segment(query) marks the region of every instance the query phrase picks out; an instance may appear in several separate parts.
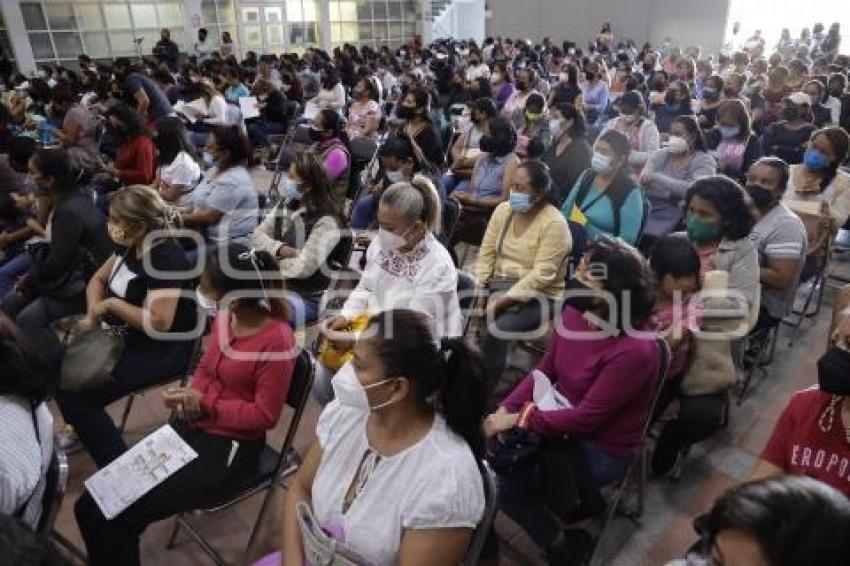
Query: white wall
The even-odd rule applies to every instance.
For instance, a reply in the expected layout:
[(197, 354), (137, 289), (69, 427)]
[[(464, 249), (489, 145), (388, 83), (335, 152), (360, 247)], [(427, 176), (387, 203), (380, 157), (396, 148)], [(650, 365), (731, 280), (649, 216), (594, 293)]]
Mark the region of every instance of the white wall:
[(480, 44), (485, 40), (485, 0), (453, 0), (443, 11), (435, 21), (433, 28), (433, 38), (473, 39)]
[(632, 39), (640, 45), (646, 40), (658, 45), (667, 36), (680, 45), (702, 45), (704, 53), (718, 52), (722, 44), (727, 15), (729, 0), (488, 0), (488, 6), (492, 13), (487, 26), (487, 35), (540, 40), (548, 35), (557, 45), (567, 38), (583, 47), (594, 39), (603, 22), (611, 22), (616, 41)]

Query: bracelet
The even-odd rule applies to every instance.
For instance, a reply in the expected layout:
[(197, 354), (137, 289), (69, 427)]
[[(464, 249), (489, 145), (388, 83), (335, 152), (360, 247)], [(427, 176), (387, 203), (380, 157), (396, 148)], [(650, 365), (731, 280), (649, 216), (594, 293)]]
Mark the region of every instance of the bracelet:
[(537, 405), (531, 402), (527, 402), (520, 411), (517, 423), (517, 428), (523, 429), (527, 429), (532, 415), (537, 411)]

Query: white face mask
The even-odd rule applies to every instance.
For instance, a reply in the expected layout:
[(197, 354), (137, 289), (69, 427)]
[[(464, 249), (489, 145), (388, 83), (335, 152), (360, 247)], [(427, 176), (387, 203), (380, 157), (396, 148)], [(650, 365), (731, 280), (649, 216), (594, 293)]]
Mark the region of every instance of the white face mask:
[(301, 194), (298, 189), (298, 184), (294, 180), (290, 178), (286, 178), (283, 183), (282, 195), (286, 198), (295, 200), (299, 200), (301, 198)]
[(681, 154), (687, 152), (688, 148), (688, 143), (684, 138), (677, 136), (671, 136), (668, 141), (668, 145), (667, 147), (669, 152), (675, 154)]
[(199, 307), (209, 316), (214, 316), (218, 310), (218, 306), (217, 302), (211, 299), (201, 292), (200, 288), (196, 288), (196, 299)]
[(563, 72), (559, 74), (559, 81), (563, 83), (567, 83), (569, 79), (569, 77), (567, 73)]
[(401, 236), (380, 227), (376, 237), (380, 246), (383, 250), (388, 252), (395, 251), (407, 244), (407, 241)]
[(406, 177), (403, 171), (398, 170), (396, 171), (386, 171), (386, 176), (387, 180), (391, 183), (395, 183), (405, 181)]
[(386, 379), (365, 387), (360, 381), (351, 362), (348, 362), (340, 368), (336, 374), (332, 379), (332, 386), (334, 391), (335, 397), (342, 406), (360, 410), (365, 412), (378, 410), (394, 403), (393, 399), (372, 407), (369, 402), (366, 390), (388, 383), (394, 378)]
[(553, 137), (554, 138), (558, 138), (563, 132), (563, 120), (559, 119), (551, 119), (549, 124), (550, 126), (550, 131)]

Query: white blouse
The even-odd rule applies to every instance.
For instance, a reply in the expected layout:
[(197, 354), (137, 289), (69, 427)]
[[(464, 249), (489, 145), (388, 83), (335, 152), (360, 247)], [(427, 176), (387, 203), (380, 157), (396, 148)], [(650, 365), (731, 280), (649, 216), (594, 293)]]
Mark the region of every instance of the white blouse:
[(448, 251), (430, 232), (412, 251), (405, 253), (394, 251), (387, 252), (381, 248), (376, 238), (367, 249), (367, 263), (358, 284), (346, 301), (340, 314), (349, 319), (365, 313), (372, 315), (395, 308), (405, 308), (426, 313), (435, 321), (436, 331), (440, 336), (456, 337), (461, 335), (462, 322), (457, 293), (457, 272)]
[(460, 528), (474, 529), (483, 515), (485, 503), (482, 479), (472, 452), (466, 442), (448, 428), (442, 416), (436, 415), (431, 429), (425, 437), (409, 448), (391, 457), (380, 457), (347, 511), (343, 513), (343, 500), (365, 454), (370, 449), (366, 429), (369, 412), (341, 406), (337, 401), (331, 401), (324, 410), (317, 425), (317, 438), (324, 452), (312, 486), (312, 507), (319, 524), (330, 532), (342, 534), (346, 545), (374, 566), (396, 564), (402, 537), (405, 529)]

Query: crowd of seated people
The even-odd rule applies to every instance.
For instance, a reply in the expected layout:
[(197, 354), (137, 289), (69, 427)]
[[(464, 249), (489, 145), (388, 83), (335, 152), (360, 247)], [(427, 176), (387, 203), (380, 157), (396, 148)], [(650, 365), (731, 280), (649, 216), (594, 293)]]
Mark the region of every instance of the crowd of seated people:
[[(371, 563), (460, 563), (485, 512), (480, 461), (514, 445), (507, 438), (535, 439), (532, 466), (498, 466), (498, 507), (526, 532), (551, 564), (583, 564), (595, 550), (587, 521), (604, 513), (606, 489), (626, 483), (626, 472), (643, 451), (646, 425), (655, 429), (649, 468), (659, 478), (678, 478), (692, 449), (737, 416), (729, 401), (754, 340), (789, 315), (798, 286), (823, 268), (806, 214), (838, 229), (850, 215), (849, 57), (838, 54), (838, 25), (820, 40), (780, 46), (770, 55), (755, 40), (740, 52), (710, 58), (691, 48), (615, 45), (608, 25), (591, 48), (511, 40), (412, 42), (397, 49), (353, 46), (238, 59), (230, 41), (216, 51), (205, 31), (187, 58), (164, 32), (153, 58), (96, 63), (81, 55), (80, 70), (44, 67), (38, 78), (0, 69), (5, 89), (0, 106), (0, 362), (1, 436), (0, 487), (0, 511), (38, 528), (55, 420), (59, 450), (84, 451), (103, 469), (128, 449), (106, 405), (189, 374), (186, 386), (168, 386), (162, 395), (174, 428), (199, 456), (110, 520), (85, 490), (74, 509), (91, 564), (139, 564), (139, 538), (150, 523), (214, 502), (257, 470), (266, 435), (279, 421), (294, 367), (294, 356), (245, 358), (244, 352), (295, 352), (295, 329), (314, 334), (317, 374), (311, 397), (323, 407), (313, 444), (292, 481), (283, 512), (282, 564), (301, 564), (305, 549), (297, 513), (306, 503), (327, 532)], [(820, 484), (770, 478), (783, 474), (811, 476), (847, 495), (850, 314), (817, 366), (817, 388), (794, 393), (750, 478), (760, 482), (734, 489), (717, 502), (700, 533), (714, 556), (742, 552), (728, 532), (744, 531), (766, 564), (783, 564), (755, 518), (729, 515), (729, 501), (799, 491), (846, 523), (848, 510)], [(69, 390), (63, 370), (78, 337), (102, 328), (120, 328), (124, 346), (106, 382), (86, 390)], [(350, 227), (363, 248), (343, 268), (355, 275), (346, 288), (332, 275)], [(281, 184), (268, 193), (252, 173), (262, 154), (275, 156)], [(517, 381), (508, 367), (517, 346), (541, 355)], [(259, 115), (243, 121), (240, 101), (256, 96)], [(351, 141), (374, 144), (374, 158), (363, 164)], [(309, 148), (289, 143), (298, 126), (309, 131)], [(474, 260), (458, 266), (459, 245), (473, 250)], [(322, 347), (339, 352), (339, 364), (326, 363)], [(571, 475), (552, 482), (554, 461)], [(59, 408), (52, 416), (44, 401), (54, 398)], [(548, 383), (550, 397), (544, 405), (539, 389)], [(822, 564), (839, 563), (827, 548)]]

